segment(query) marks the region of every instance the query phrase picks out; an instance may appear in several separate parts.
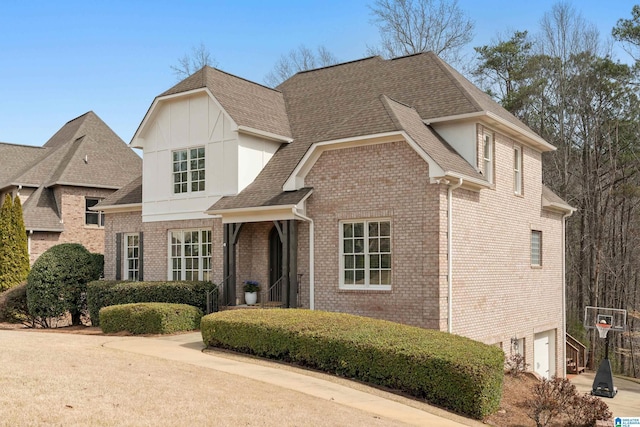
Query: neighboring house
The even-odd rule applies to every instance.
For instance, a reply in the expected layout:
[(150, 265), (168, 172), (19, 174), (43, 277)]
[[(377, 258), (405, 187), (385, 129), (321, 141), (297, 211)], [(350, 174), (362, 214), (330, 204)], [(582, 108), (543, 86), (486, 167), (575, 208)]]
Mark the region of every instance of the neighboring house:
[(563, 220), (573, 209), (542, 184), (541, 155), (554, 148), (431, 52), (387, 60), (374, 57), (296, 74), (274, 90), (207, 66), (155, 98), (130, 144), (144, 151), (144, 175), (98, 205), (107, 216), (106, 278), (159, 280), (212, 279), (221, 285), (227, 305), (242, 304), (242, 281), (257, 280), (268, 290), (260, 298), (281, 300), (285, 306), (354, 313), (458, 334), (502, 347), (507, 354), (520, 351), (535, 370), (545, 376), (564, 373)]
[(29, 251), (31, 264), (50, 247), (62, 243), (80, 243), (92, 252), (104, 253), (104, 217), (102, 212), (92, 211), (90, 208), (141, 174), (142, 159), (129, 147), (93, 112), (89, 112), (68, 122), (41, 147), (0, 143), (0, 196), (3, 204), (6, 195), (19, 196), (22, 204), (24, 221), (28, 236)]

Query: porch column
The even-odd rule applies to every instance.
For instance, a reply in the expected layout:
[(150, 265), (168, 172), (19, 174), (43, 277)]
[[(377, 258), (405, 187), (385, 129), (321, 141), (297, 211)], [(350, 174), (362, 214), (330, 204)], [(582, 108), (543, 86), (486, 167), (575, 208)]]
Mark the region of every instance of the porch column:
[(297, 306), (297, 252), (297, 220), (288, 220), (282, 222), (282, 254), (283, 258), (282, 263), (282, 294), (285, 307), (290, 308), (296, 308)]
[(224, 224), (223, 249), (223, 283), (226, 305), (235, 306), (236, 304), (236, 246), (238, 239), (240, 229), (243, 224), (233, 223), (228, 224)]

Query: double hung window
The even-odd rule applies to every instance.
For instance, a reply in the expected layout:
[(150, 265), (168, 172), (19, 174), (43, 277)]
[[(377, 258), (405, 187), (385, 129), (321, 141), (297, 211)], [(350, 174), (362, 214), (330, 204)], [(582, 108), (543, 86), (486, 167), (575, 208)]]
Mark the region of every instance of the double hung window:
[(207, 229), (198, 229), (196, 230), (175, 230), (170, 232), (169, 250), (170, 266), (169, 276), (171, 280), (210, 280), (211, 274), (211, 230)]
[(340, 287), (346, 289), (380, 289), (387, 290), (391, 288), (392, 272), (391, 225), (389, 220), (375, 220), (344, 221), (340, 225)]
[(174, 194), (205, 191), (205, 147), (198, 147), (188, 149), (175, 151), (172, 152), (173, 190)]
[(125, 234), (125, 274), (126, 280), (130, 280), (135, 281), (139, 280), (140, 249), (139, 234)]

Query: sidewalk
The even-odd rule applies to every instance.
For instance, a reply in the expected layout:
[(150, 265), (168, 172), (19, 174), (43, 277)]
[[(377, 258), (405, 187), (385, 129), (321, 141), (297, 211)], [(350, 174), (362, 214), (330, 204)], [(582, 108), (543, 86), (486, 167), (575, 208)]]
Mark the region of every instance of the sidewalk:
[[(619, 390), (614, 398), (600, 397), (609, 407), (612, 412), (614, 417), (640, 417), (640, 384), (632, 381), (616, 377), (613, 380), (614, 386)], [(570, 378), (571, 383), (575, 385), (579, 392), (584, 393), (591, 393), (593, 383), (595, 376), (595, 372), (587, 372)]]
[[(389, 419), (400, 421), (410, 425), (419, 426), (449, 427), (460, 426), (484, 426), (482, 423), (453, 414), (441, 409), (421, 404), (424, 410), (398, 402), (403, 398), (376, 390), (374, 394), (363, 391), (320, 378), (321, 375), (306, 375), (303, 370), (281, 366), (275, 363), (259, 361), (248, 357), (229, 356), (221, 352), (211, 352), (203, 353), (204, 346), (200, 332), (162, 337), (131, 337), (117, 338), (104, 344), (104, 347), (191, 364), (240, 376), (300, 392), (322, 399), (333, 401), (339, 404), (355, 408)], [(357, 387), (366, 390), (366, 385)], [(383, 397), (386, 393), (389, 398)]]

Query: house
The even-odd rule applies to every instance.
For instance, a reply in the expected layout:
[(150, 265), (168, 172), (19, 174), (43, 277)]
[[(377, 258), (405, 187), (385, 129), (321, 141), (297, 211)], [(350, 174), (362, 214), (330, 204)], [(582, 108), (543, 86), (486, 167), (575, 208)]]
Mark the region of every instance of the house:
[(104, 217), (102, 212), (91, 211), (90, 208), (141, 174), (142, 159), (120, 139), (95, 113), (91, 111), (68, 122), (41, 147), (0, 143), (0, 203), (4, 202), (6, 195), (19, 196), (22, 204), (25, 227), (27, 231), (30, 259), (31, 264), (51, 246), (62, 243), (80, 243), (93, 253), (104, 253)]
[(130, 144), (144, 151), (143, 176), (99, 203), (107, 218), (106, 277), (135, 280), (211, 279), (221, 284), (226, 305), (243, 304), (242, 281), (256, 280), (263, 284), (262, 300), (278, 300), (286, 307), (302, 307), (364, 315), (458, 334), (501, 347), (507, 355), (517, 351), (542, 376), (564, 373), (564, 220), (573, 209), (542, 184), (541, 155), (554, 148), (431, 52), (387, 60), (375, 57), (298, 73), (274, 90), (207, 66), (155, 98)]

